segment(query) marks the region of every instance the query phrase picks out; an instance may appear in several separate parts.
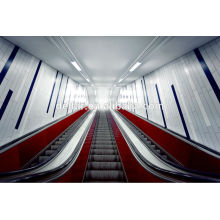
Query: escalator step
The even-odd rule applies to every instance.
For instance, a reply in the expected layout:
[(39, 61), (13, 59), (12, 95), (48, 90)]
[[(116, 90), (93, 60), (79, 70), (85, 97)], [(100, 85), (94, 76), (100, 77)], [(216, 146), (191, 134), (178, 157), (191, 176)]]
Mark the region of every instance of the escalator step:
[(91, 153), (90, 151), (91, 154), (102, 155), (117, 155), (118, 154), (117, 150), (111, 149), (91, 149)]
[(49, 148), (51, 148), (51, 150), (57, 150), (59, 147), (59, 145), (53, 145)]
[(164, 159), (168, 159), (167, 155), (163, 154), (162, 156)]
[(39, 163), (40, 163), (48, 159), (50, 157), (48, 156), (39, 156), (38, 161), (39, 159)]
[(161, 150), (160, 149), (155, 150), (158, 151), (156, 152), (160, 154), (161, 152)]
[(87, 170), (86, 173), (86, 177), (85, 175), (86, 180), (90, 181), (92, 180), (96, 181), (95, 180), (101, 181), (99, 180), (104, 181), (122, 181), (124, 180), (124, 176), (123, 171), (119, 170)]
[(107, 146), (105, 147), (110, 146), (116, 146), (116, 143), (114, 142), (106, 143), (100, 142), (96, 143), (94, 142), (93, 141), (92, 146)]
[(94, 145), (93, 144), (92, 149), (113, 149), (111, 150), (116, 149), (116, 146), (114, 145)]
[(93, 143), (96, 144), (112, 144), (116, 142), (112, 141), (104, 141), (94, 140)]
[(48, 156), (52, 155), (55, 151), (56, 150), (46, 150), (45, 153), (46, 156)]
[(88, 162), (88, 170), (121, 170), (122, 168), (122, 166), (120, 162)]
[(151, 146), (151, 148), (156, 149), (156, 147), (153, 143)]
[(90, 155), (89, 157), (89, 161), (104, 162), (119, 162), (120, 160), (119, 156), (117, 155)]

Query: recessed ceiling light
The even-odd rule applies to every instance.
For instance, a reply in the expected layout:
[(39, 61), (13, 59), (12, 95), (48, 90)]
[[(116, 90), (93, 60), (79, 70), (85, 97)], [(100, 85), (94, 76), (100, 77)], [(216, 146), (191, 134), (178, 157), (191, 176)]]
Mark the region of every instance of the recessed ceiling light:
[(132, 72), (138, 67), (142, 64), (139, 62), (138, 62), (132, 66), (129, 71)]
[(81, 68), (80, 67), (77, 63), (76, 61), (71, 61), (71, 64), (80, 72), (81, 72)]

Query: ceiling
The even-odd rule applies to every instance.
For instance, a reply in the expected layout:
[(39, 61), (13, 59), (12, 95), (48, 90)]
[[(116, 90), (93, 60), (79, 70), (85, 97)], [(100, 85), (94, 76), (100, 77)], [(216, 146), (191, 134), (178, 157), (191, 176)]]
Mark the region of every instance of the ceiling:
[[(215, 38), (216, 37), (163, 37), (141, 36), (133, 36), (111, 37), (103, 36), (97, 37), (69, 36), (60, 37), (28, 36), (9, 36), (5, 38), (32, 54), (39, 58), (61, 72), (69, 76), (74, 80), (88, 87), (88, 92), (90, 96), (90, 100), (93, 104), (94, 100), (100, 99), (110, 93), (113, 100), (117, 95), (120, 86), (128, 84), (141, 76), (151, 72), (156, 69), (166, 64), (199, 46), (200, 46)], [(133, 72), (129, 72), (130, 67), (138, 61), (141, 61), (142, 65)], [(81, 73), (76, 70), (71, 63), (71, 61), (77, 61), (83, 71)], [(119, 82), (118, 80), (122, 78), (124, 79)], [(96, 89), (96, 97), (94, 92)], [(118, 85), (115, 87), (112, 85)]]

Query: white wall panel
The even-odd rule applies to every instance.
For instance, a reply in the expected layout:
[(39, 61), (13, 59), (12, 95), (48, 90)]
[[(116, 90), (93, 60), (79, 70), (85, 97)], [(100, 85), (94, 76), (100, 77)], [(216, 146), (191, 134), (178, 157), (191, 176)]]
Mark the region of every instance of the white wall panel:
[[(191, 52), (156, 70), (144, 76), (145, 79), (149, 103), (158, 103), (158, 99), (155, 87), (155, 84), (157, 84), (162, 104), (167, 127), (169, 129), (186, 137), (186, 135), (176, 102), (171, 87), (173, 83), (177, 96), (191, 140), (198, 142), (212, 149), (220, 152), (220, 105), (216, 95), (201, 65), (193, 50)], [(217, 39), (199, 48), (199, 50), (218, 86), (220, 86), (220, 38)], [(159, 109), (148, 110), (148, 119), (160, 125), (164, 125), (160, 108)], [(137, 83), (137, 92), (139, 103), (143, 103), (143, 93), (140, 81), (143, 78), (141, 78), (132, 83)], [(146, 112), (144, 115), (144, 110), (135, 110), (136, 113), (146, 118)], [(118, 99), (119, 104), (122, 104), (124, 100)]]
[[(51, 95), (52, 90), (57, 71), (53, 68), (42, 62), (40, 69), (35, 82), (20, 124), (18, 129), (14, 129), (17, 122), (35, 74), (38, 65), (40, 60), (19, 48), (19, 49), (4, 78), (0, 86), (0, 110), (9, 90), (14, 91), (11, 97), (0, 121), (0, 146), (29, 132), (57, 119), (63, 116), (67, 115), (67, 109), (56, 109), (55, 117), (52, 118), (59, 87), (60, 80), (62, 73), (59, 73), (53, 93), (49, 111), (47, 114), (47, 109)], [(1, 72), (10, 56), (15, 46), (3, 38), (0, 38), (0, 72)], [(69, 78), (69, 81), (66, 93), (65, 102), (69, 101), (69, 94), (72, 93), (71, 99), (74, 100), (74, 93), (76, 93), (76, 84), (81, 89), (78, 95), (82, 95), (81, 103), (85, 106), (88, 102), (88, 96), (83, 87), (76, 82)], [(60, 91), (58, 102), (63, 102), (66, 84), (67, 76), (63, 74), (63, 80)], [(70, 109), (68, 113), (72, 112)]]

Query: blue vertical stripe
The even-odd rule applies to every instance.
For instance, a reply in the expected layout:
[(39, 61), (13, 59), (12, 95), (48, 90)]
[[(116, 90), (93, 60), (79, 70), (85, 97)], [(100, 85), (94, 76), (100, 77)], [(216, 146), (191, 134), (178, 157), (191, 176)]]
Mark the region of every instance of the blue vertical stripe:
[(53, 117), (54, 117), (56, 110), (56, 108), (59, 96), (61, 86), (63, 77), (63, 73), (61, 77), (61, 78), (58, 92), (55, 104), (53, 113)]
[(56, 83), (58, 75), (58, 71), (57, 70), (56, 76), (54, 80), (54, 82), (51, 94), (49, 102), (47, 109), (47, 114), (49, 111), (49, 110), (51, 102), (53, 95)]
[(5, 99), (1, 107), (0, 112), (0, 120), (1, 120), (4, 113), (6, 109), (11, 97), (13, 93), (13, 91), (11, 90), (9, 90)]
[(0, 84), (1, 84), (5, 77), (15, 57), (19, 49), (19, 47), (15, 46), (7, 61), (2, 70), (0, 74)]
[(147, 91), (145, 80), (145, 79), (143, 75), (143, 80), (146, 94), (147, 100), (148, 105), (149, 105), (149, 101)]
[(172, 90), (176, 103), (179, 113), (182, 123), (182, 124), (184, 128), (184, 129), (187, 139), (190, 139), (190, 136), (187, 128), (183, 114), (181, 109), (180, 104), (178, 100), (177, 94), (176, 93), (174, 85), (171, 85)]
[(42, 61), (39, 61), (39, 63), (36, 70), (35, 74), (30, 87), (24, 103), (21, 111), (17, 122), (15, 128), (16, 129), (18, 129), (22, 119), (24, 113), (27, 106), (27, 104), (31, 95), (32, 91), (38, 75)]
[(210, 70), (207, 65), (198, 48), (194, 50), (194, 52), (204, 72), (214, 92), (219, 102), (220, 102), (220, 90)]
[(69, 76), (67, 79), (65, 90), (63, 101), (62, 105), (63, 104), (64, 104), (66, 93), (67, 88), (69, 79)]
[(144, 92), (143, 81), (141, 79), (141, 82), (143, 94), (145, 106), (145, 109), (147, 118), (148, 120), (148, 114), (146, 106), (146, 102)]
[(160, 97), (159, 91), (156, 83), (155, 85), (157, 94), (160, 106), (162, 116), (164, 124), (164, 127), (167, 128), (166, 122), (163, 110)]

